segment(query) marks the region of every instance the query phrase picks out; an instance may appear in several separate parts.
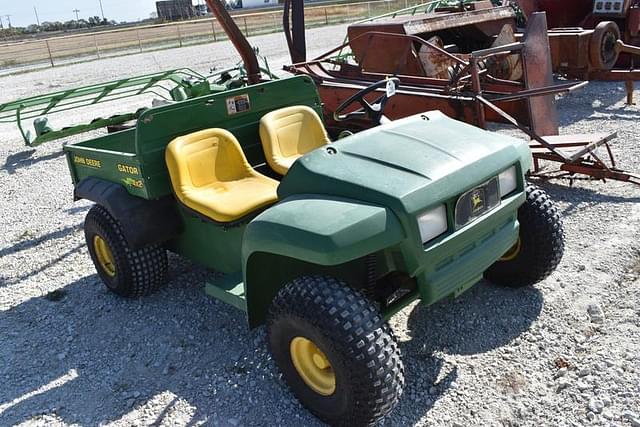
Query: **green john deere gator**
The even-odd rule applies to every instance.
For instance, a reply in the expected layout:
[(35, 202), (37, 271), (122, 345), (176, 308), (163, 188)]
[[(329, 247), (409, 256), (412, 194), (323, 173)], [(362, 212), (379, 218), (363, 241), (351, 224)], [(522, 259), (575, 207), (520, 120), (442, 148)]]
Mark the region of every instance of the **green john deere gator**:
[[(529, 286), (545, 278), (555, 269), (563, 254), (563, 230), (556, 208), (542, 190), (525, 182), (525, 173), (531, 168), (531, 154), (526, 142), (482, 130), (432, 111), (391, 122), (383, 116), (385, 103), (394, 94), (397, 78), (379, 82), (351, 97), (335, 113), (337, 121), (368, 117), (381, 125), (331, 142), (321, 120), (323, 108), (313, 81), (305, 76), (262, 82), (247, 44), (237, 43), (246, 66), (249, 85), (140, 111), (133, 127), (64, 147), (77, 198), (96, 202), (86, 216), (84, 229), (89, 252), (101, 279), (113, 293), (135, 298), (156, 291), (166, 279), (168, 250), (225, 275), (204, 286), (207, 293), (246, 312), (250, 328), (266, 324), (270, 349), (293, 394), (317, 417), (334, 425), (372, 425), (392, 410), (402, 394), (404, 373), (399, 346), (386, 320), (418, 298), (426, 306), (466, 291), (483, 277), (503, 286)], [(208, 1), (234, 41), (244, 41), (221, 5)], [(365, 94), (382, 93), (375, 102), (365, 100)]]
[(293, 77), (146, 110), (133, 128), (64, 147), (75, 186), (75, 198), (95, 201), (85, 220), (85, 232), (89, 251), (99, 274), (109, 289), (122, 296), (141, 296), (154, 291), (166, 280), (167, 249), (227, 275), (218, 281), (204, 284), (207, 293), (245, 311), (252, 328), (266, 323), (271, 352), (295, 396), (318, 417), (333, 424), (371, 424), (390, 411), (400, 397), (404, 380), (399, 347), (385, 320), (418, 298), (428, 305), (448, 296), (458, 296), (483, 277), (506, 286), (532, 285), (552, 272), (562, 256), (563, 236), (558, 212), (543, 191), (524, 182), (532, 158), (526, 142), (477, 129), (433, 111), (385, 124), (331, 143), (321, 123), (321, 104), (313, 81), (306, 77)]

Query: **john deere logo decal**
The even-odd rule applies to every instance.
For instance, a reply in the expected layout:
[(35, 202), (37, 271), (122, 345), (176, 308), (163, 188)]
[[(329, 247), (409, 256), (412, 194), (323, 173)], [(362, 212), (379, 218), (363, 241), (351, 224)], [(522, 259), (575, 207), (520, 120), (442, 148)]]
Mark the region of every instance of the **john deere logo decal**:
[(482, 210), (484, 207), (484, 202), (482, 196), (482, 194), (480, 190), (476, 190), (472, 193), (471, 197), (472, 205), (472, 210), (473, 214), (477, 213), (477, 212)]

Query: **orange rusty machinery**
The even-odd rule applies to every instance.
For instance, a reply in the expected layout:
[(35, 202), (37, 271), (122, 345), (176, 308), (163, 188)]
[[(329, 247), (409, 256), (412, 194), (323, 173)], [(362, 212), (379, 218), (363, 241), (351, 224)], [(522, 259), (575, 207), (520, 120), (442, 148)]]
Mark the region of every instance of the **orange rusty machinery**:
[(508, 6), (494, 7), (490, 1), (471, 2), (421, 11), (418, 6), (350, 25), (345, 43), (312, 60), (307, 60), (304, 43), (303, 0), (285, 0), (284, 28), (293, 64), (284, 68), (291, 73), (309, 75), (316, 81), (325, 109), (325, 122), (334, 135), (345, 129), (358, 130), (375, 125), (364, 120), (346, 123), (335, 121), (333, 112), (349, 97), (378, 81), (393, 76), (399, 78), (400, 86), (396, 95), (390, 99), (384, 113), (392, 120), (431, 110), (439, 110), (452, 117), (484, 128), (490, 122), (511, 124), (529, 136), (536, 169), (531, 174), (546, 178), (555, 177), (599, 179), (612, 179), (640, 184), (640, 176), (617, 169), (609, 144), (617, 134), (560, 135), (554, 95), (574, 90), (587, 83), (580, 81), (554, 83), (547, 25), (545, 13), (530, 13), (525, 32), (517, 35), (515, 11)]
[(551, 0), (516, 0), (526, 17), (538, 11), (546, 12), (550, 29), (549, 34), (553, 68), (554, 72), (570, 77), (586, 80), (625, 81), (627, 89), (627, 104), (633, 104), (633, 82), (640, 79), (640, 0), (565, 0), (561, 1)]

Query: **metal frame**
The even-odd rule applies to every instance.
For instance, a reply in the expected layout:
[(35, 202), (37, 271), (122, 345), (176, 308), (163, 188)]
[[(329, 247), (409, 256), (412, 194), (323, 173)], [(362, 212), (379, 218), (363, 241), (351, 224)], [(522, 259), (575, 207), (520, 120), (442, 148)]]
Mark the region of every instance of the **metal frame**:
[[(416, 35), (370, 31), (355, 37), (310, 61), (295, 63), (284, 68), (291, 73), (310, 75), (317, 84), (326, 109), (325, 119), (329, 127), (338, 125), (332, 120), (332, 110), (349, 95), (375, 82), (392, 75), (400, 79), (401, 85), (391, 107), (391, 116), (402, 117), (417, 113), (419, 108), (440, 110), (454, 117), (484, 128), (491, 122), (507, 123), (525, 133), (531, 140), (530, 144), (535, 161), (532, 175), (542, 178), (574, 178), (573, 174), (582, 174), (594, 179), (611, 179), (640, 184), (640, 176), (617, 169), (609, 144), (618, 135), (572, 135), (558, 136), (558, 125), (553, 95), (570, 92), (586, 85), (582, 80), (558, 84), (553, 83), (545, 15), (533, 13), (529, 20), (526, 34), (515, 43), (474, 51), (468, 54), (452, 54)], [(390, 41), (382, 45), (405, 49), (397, 64), (403, 64), (405, 58), (420, 45), (436, 52), (456, 64), (449, 79), (399, 74), (399, 69), (387, 74), (367, 71), (365, 64), (375, 37)], [(524, 71), (523, 81), (504, 80), (492, 76), (484, 66), (489, 59), (499, 61), (509, 55), (519, 55)], [(366, 47), (359, 57), (343, 54), (354, 42)], [(608, 161), (604, 161), (594, 150), (604, 146), (608, 154)], [(549, 171), (541, 159), (560, 164), (556, 170)], [(351, 127), (368, 126), (363, 123), (350, 123)], [(382, 55), (375, 49), (374, 61)]]

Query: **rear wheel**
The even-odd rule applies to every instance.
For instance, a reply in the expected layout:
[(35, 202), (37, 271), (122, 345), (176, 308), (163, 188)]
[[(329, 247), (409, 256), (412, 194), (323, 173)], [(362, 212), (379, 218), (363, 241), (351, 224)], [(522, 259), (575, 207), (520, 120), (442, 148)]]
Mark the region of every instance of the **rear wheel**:
[(167, 263), (166, 251), (158, 245), (153, 245), (134, 250), (130, 248), (125, 238), (119, 223), (104, 207), (97, 205), (90, 209), (86, 217), (84, 228), (86, 241), (91, 258), (99, 275), (109, 290), (119, 295), (127, 297), (135, 297), (147, 295), (158, 289), (166, 281)]
[(338, 280), (330, 277), (306, 276), (295, 280), (282, 288), (274, 299), (268, 315), (267, 326), (271, 352), (291, 390), (304, 406), (321, 419), (333, 425), (370, 425), (386, 415), (395, 406), (401, 395), (404, 382), (404, 373), (398, 344), (388, 324), (382, 319), (377, 310), (365, 297)]
[(529, 184), (526, 189), (526, 201), (518, 210), (518, 220), (520, 224), (519, 236), (517, 242), (495, 263), (485, 272), (485, 278), (497, 284), (512, 287), (519, 287), (532, 285), (544, 279), (554, 271), (562, 258), (564, 247), (564, 235), (562, 223), (557, 209), (546, 192), (534, 185)]
[(618, 26), (615, 22), (607, 21), (603, 21), (597, 25), (591, 37), (589, 49), (589, 55), (592, 66), (599, 71), (606, 71), (612, 69), (615, 65), (618, 59), (619, 53), (617, 47), (617, 40), (620, 39), (620, 31)]

